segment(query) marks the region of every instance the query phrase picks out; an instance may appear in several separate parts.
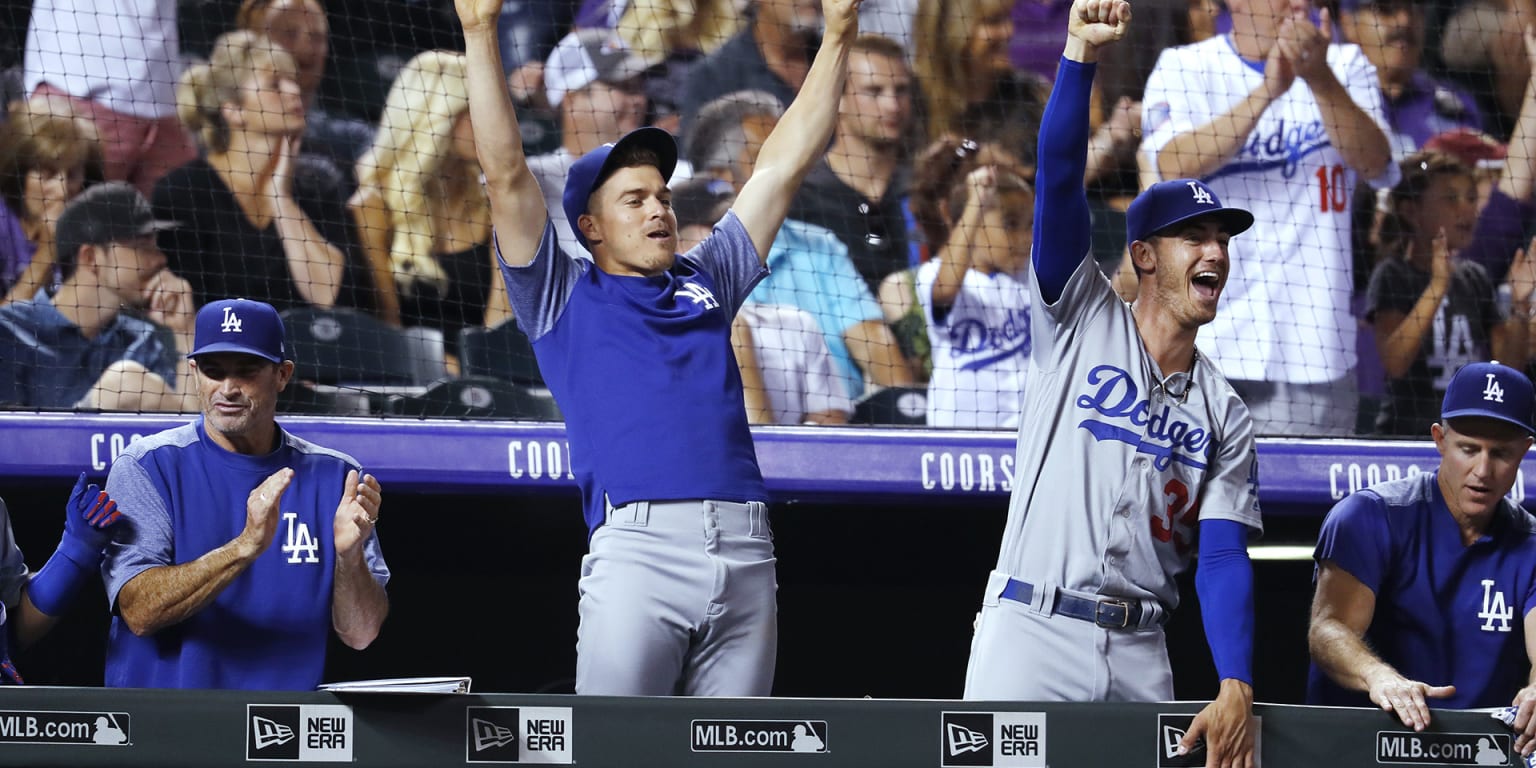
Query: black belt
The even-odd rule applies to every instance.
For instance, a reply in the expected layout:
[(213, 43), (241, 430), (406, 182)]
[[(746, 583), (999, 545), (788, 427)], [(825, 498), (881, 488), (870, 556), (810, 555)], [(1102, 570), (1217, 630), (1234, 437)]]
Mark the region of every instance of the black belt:
[[(1092, 623), (1102, 628), (1113, 629), (1133, 629), (1140, 627), (1142, 615), (1141, 601), (1105, 597), (1093, 598), (1081, 597), (1057, 590), (1051, 612)], [(999, 596), (1025, 604), (1031, 604), (1035, 588), (1029, 583), (1010, 578)]]

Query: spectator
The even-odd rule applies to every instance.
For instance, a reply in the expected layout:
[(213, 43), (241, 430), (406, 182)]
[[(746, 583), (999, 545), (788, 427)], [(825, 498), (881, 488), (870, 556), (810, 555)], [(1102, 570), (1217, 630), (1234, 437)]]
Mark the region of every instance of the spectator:
[(756, 424), (808, 424), (826, 425), (847, 424), (853, 410), (853, 405), (836, 374), (832, 358), (815, 318), (797, 307), (781, 304), (752, 303), (743, 306), (733, 324), (732, 340), (742, 378), (749, 422)]
[(24, 649), (49, 632), (83, 586), (96, 577), (113, 529), (121, 517), (114, 501), (94, 484), (88, 486), (83, 472), (72, 491), (65, 509), (64, 531), (58, 547), (40, 571), (31, 576), (12, 531), (9, 512), (4, 500), (0, 498), (0, 686), (25, 684), (9, 654), (9, 647)]
[(1342, 28), (1348, 40), (1356, 43), (1376, 70), (1384, 100), (1395, 156), (1403, 157), (1421, 147), (1434, 135), (1459, 127), (1482, 130), (1483, 120), (1473, 96), (1451, 83), (1437, 79), (1422, 67), (1425, 41), (1424, 12), (1415, 0), (1350, 0), (1342, 4)]
[(904, 50), (888, 39), (861, 34), (850, 51), (847, 82), (839, 103), (839, 120), (832, 145), (821, 162), (812, 169), (791, 206), (790, 218), (829, 228), (847, 248), (856, 268), (873, 292), (889, 273), (910, 267), (905, 206), (910, 170), (907, 160), (912, 124), (912, 84)]
[(55, 112), (78, 114), (94, 121), (101, 143), (105, 179), (128, 180), (147, 195), (161, 176), (196, 157), (198, 148), (176, 118), (177, 100), (175, 89), (180, 63), (176, 0), (130, 0), (104, 5), (94, 0), (33, 0), (26, 42), (24, 88), (30, 96), (47, 96)]
[(1316, 587), (1308, 636), (1312, 660), (1306, 703), (1335, 706), (1379, 706), (1416, 731), (1430, 725), (1429, 699), (1449, 709), (1519, 706), (1522, 727), (1514, 747), (1527, 756), (1534, 749), (1536, 689), (1531, 686), (1532, 638), (1527, 634), (1536, 600), (1536, 519), (1508, 498), (1531, 444), (1532, 384), (1523, 374), (1503, 364), (1478, 362), (1461, 368), (1447, 386), (1439, 421), (1429, 429), (1441, 459), (1436, 470), (1374, 485), (1340, 500), (1324, 520), (1315, 552)]
[[(863, 395), (868, 383), (877, 386), (911, 386), (916, 379), (871, 293), (849, 258), (846, 247), (829, 230), (792, 219), (784, 219), (766, 259), (770, 273), (754, 288), (747, 301), (799, 307), (815, 317), (834, 358), (847, 395), (855, 400)], [(737, 195), (754, 170), (762, 142), (778, 123), (784, 109), (770, 93), (750, 91), (728, 95), (708, 104), (699, 114), (686, 154), (697, 176), (731, 182)]]
[(915, 74), (927, 111), (927, 136), (934, 139), (950, 135), (999, 144), (1019, 157), (1032, 177), (1040, 118), (1050, 84), (1043, 77), (1013, 69), (1007, 48), (1014, 29), (1010, 16), (1013, 0), (920, 0), (914, 33), (916, 50)]
[(332, 631), (347, 646), (361, 651), (375, 639), (389, 609), (385, 585), (390, 577), (376, 535), (381, 497), (379, 482), (350, 457), (290, 435), (274, 418), (276, 399), (292, 378), (294, 363), (283, 358), (284, 329), (276, 308), (264, 303), (235, 299), (216, 301), (198, 310), (192, 359), (202, 411), (200, 420), (136, 440), (113, 463), (106, 486), (131, 522), (111, 546), (102, 570), (113, 618), (108, 641), (105, 684), (110, 687), (313, 690), (321, 681)]
[(645, 76), (645, 89), (651, 108), (650, 123), (677, 135), (681, 132), (682, 108), (686, 93), (688, 72), (692, 65), (704, 56), (718, 49), (743, 28), (747, 22), (741, 3), (731, 0), (651, 0), (643, 2), (624, 2), (620, 0), (614, 4), (621, 7), (621, 14), (614, 25), (615, 30), (631, 49), (637, 52), (649, 68)]
[[(983, 144), (957, 137), (944, 137), (928, 145), (917, 157), (909, 204), (919, 238), (920, 258), (925, 262), (931, 259), (949, 239), (953, 221), (949, 198), (952, 192), (964, 189), (964, 180), (969, 172), (980, 166), (1019, 168), (1020, 163), (1016, 156), (993, 144)], [(927, 315), (918, 299), (916, 277), (918, 269), (914, 267), (888, 275), (883, 281), (878, 292), (879, 304), (903, 351), (927, 380), (933, 369)]]
[[(0, 403), (29, 408), (97, 408), (107, 410), (191, 410), (190, 373), (182, 357), (190, 347), (193, 314), (189, 284), (166, 269), (165, 256), (156, 245), (155, 234), (174, 225), (154, 218), (147, 201), (129, 183), (113, 182), (92, 187), (69, 203), (57, 224), (57, 243), (63, 283), (53, 296), (40, 289), (32, 300), (0, 306)], [(143, 310), (151, 321), (167, 327), (175, 338), (175, 348), (167, 348), (153, 323), (124, 314), (123, 308)]]
[(1331, 16), (1325, 8), (1317, 25), (1308, 18), (1305, 0), (1271, 4), (1241, 0), (1231, 3), (1233, 34), (1164, 51), (1148, 81), (1143, 108), (1144, 137), (1142, 151), (1154, 178), (1203, 177), (1227, 204), (1250, 208), (1258, 218), (1254, 236), (1233, 244), (1231, 275), (1222, 296), (1222, 310), (1207, 330), (1207, 345), (1251, 411), (1259, 434), (1352, 434), (1358, 408), (1356, 321), (1349, 312), (1354, 285), (1350, 232), (1353, 193), (1358, 175), (1378, 186), (1395, 185), (1397, 173), (1385, 132), (1385, 117), (1377, 78), (1357, 45), (1330, 43)]
[[(644, 62), (609, 30), (594, 29), (574, 31), (561, 40), (547, 62), (543, 73), (548, 102), (560, 112), (561, 146), (553, 152), (528, 158), (529, 166), (539, 183), (549, 210), (559, 210), (567, 174), (576, 160), (598, 147), (614, 141), (643, 124), (646, 112), (646, 100), (643, 89)], [(563, 217), (554, 217), (560, 245), (568, 254), (579, 257), (587, 254)]]
[(93, 123), (66, 112), (55, 113), (47, 99), (35, 99), (14, 104), (5, 124), (0, 127), (0, 237), (0, 291), (5, 303), (32, 298), (40, 289), (53, 287), (57, 279), (55, 225), (66, 203), (80, 193), (88, 182), (100, 181), (101, 168), (100, 150)]
[(326, 61), (330, 50), (330, 26), (321, 0), (243, 0), (237, 15), (236, 28), (267, 36), (293, 56), (297, 72), (296, 79), (305, 106), (305, 127), (302, 146), (303, 155), (324, 158), (336, 169), (350, 169), (372, 142), (374, 127), (364, 121), (332, 114), (324, 108), (317, 98), (325, 72)]
[[(1477, 231), (1487, 238), (1495, 234), (1478, 226), (1477, 193), (1472, 171), (1451, 155), (1424, 150), (1409, 156), (1402, 164), (1402, 180), (1391, 190), (1388, 216), (1393, 220), (1382, 229), (1391, 233), (1381, 244), (1383, 254), (1370, 279), (1366, 317), (1372, 324), (1388, 381), (1388, 393), (1376, 423), (1378, 433), (1419, 437), (1436, 422), (1447, 384), (1463, 365), (1493, 356), (1520, 370), (1527, 364), (1532, 292), (1536, 289), (1536, 252), (1520, 251), (1510, 266), (1505, 284), (1501, 290), (1479, 263), (1459, 257), (1464, 250), (1489, 247), (1471, 242)], [(1499, 306), (1500, 291), (1507, 292), (1510, 305), (1507, 318)]]
[(1528, 0), (1470, 0), (1458, 4), (1445, 23), (1440, 39), (1440, 58), (1449, 72), (1458, 78), (1472, 84), (1472, 91), (1482, 99), (1482, 111), (1487, 120), (1487, 129), (1497, 137), (1504, 138), (1509, 134), (1514, 117), (1521, 109), (1520, 95), (1524, 92), (1532, 70), (1529, 58), (1521, 44), (1521, 38), (1536, 18), (1536, 4)]
[(927, 425), (941, 427), (1018, 428), (1024, 403), (1025, 377), (1031, 345), (1030, 306), (1026, 272), (1033, 237), (1034, 191), (1015, 169), (984, 165), (970, 170), (949, 194), (946, 207), (953, 230), (937, 255), (917, 270), (917, 291), (926, 319), (935, 367), (929, 384)]
[[(733, 323), (732, 340), (742, 380), (749, 423), (759, 424), (843, 424), (849, 420), (853, 405), (836, 373), (832, 356), (815, 318), (803, 310), (786, 304), (744, 304)], [(676, 187), (671, 203), (677, 219), (680, 252), (687, 252), (710, 235), (716, 222), (724, 217), (735, 197), (731, 184), (719, 179), (695, 178)]]
[(499, 287), (492, 250), (489, 203), (479, 182), (481, 172), (475, 153), (462, 53), (430, 51), (416, 55), (399, 73), (389, 93), (375, 145), (359, 164), (360, 187), (350, 202), (365, 249), (379, 279), (400, 286), (394, 323), (441, 330), (448, 353), (456, 357), (459, 330), (484, 325), (487, 304)]
[(305, 115), (293, 57), (265, 36), (238, 30), (216, 40), (209, 62), (188, 68), (180, 83), (182, 119), (200, 134), (208, 154), (170, 173), (157, 184), (153, 200), (157, 215), (183, 225), (160, 236), (171, 268), (191, 281), (195, 303), (201, 305), (222, 296), (239, 296), (269, 302), (282, 309), (305, 305), (333, 306), (341, 292), (347, 261), (344, 251), (320, 233), (315, 221), (345, 221), (346, 212), (326, 211), (313, 214), (294, 199), (294, 172)]
[(770, 93), (782, 104), (789, 104), (800, 90), (818, 45), (823, 12), (816, 0), (750, 0), (753, 14), (749, 25), (719, 48), (690, 66), (682, 102), (681, 134), (686, 143), (691, 140), (694, 120), (705, 105), (733, 92), (755, 90)]

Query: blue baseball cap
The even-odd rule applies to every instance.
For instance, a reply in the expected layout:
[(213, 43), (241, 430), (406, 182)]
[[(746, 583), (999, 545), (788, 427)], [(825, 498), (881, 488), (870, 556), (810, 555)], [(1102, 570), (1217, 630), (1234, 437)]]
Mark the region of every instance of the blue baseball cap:
[(1144, 241), (1157, 232), (1197, 217), (1212, 216), (1218, 219), (1223, 230), (1230, 235), (1236, 235), (1248, 229), (1255, 222), (1251, 212), (1237, 208), (1224, 207), (1213, 191), (1202, 181), (1187, 178), (1160, 182), (1149, 187), (1132, 202), (1127, 211), (1127, 242)]
[(1446, 389), (1441, 412), (1441, 421), (1462, 417), (1485, 417), (1505, 422), (1520, 427), (1528, 433), (1536, 434), (1536, 430), (1531, 424), (1533, 409), (1536, 405), (1531, 380), (1520, 371), (1496, 361), (1467, 364), (1455, 373)]
[(577, 159), (569, 170), (563, 192), (563, 208), (569, 224), (582, 247), (590, 247), (578, 224), (579, 217), (587, 212), (591, 195), (617, 168), (608, 163), (611, 157), (632, 146), (653, 151), (657, 157), (656, 167), (665, 181), (669, 181), (677, 165), (678, 151), (676, 140), (665, 130), (654, 127), (642, 127), (628, 133), (616, 142), (605, 144)]
[(226, 352), (254, 355), (275, 363), (283, 362), (284, 325), (278, 312), (271, 304), (245, 299), (225, 299), (208, 303), (197, 312), (193, 351), (186, 356), (191, 359), (204, 354)]

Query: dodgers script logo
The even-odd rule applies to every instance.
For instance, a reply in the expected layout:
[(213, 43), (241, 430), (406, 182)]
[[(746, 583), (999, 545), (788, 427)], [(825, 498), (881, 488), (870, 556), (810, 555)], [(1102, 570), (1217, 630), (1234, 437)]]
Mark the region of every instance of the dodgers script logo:
[[(1093, 435), (1096, 440), (1115, 440), (1135, 446), (1138, 452), (1153, 455), (1153, 466), (1162, 471), (1177, 462), (1202, 470), (1206, 469), (1205, 460), (1214, 448), (1209, 431), (1184, 421), (1171, 418), (1172, 405), (1165, 404), (1156, 414), (1152, 412), (1149, 400), (1140, 397), (1138, 386), (1127, 371), (1110, 365), (1099, 365), (1088, 372), (1087, 384), (1095, 389), (1078, 397), (1075, 402), (1077, 407), (1091, 411), (1108, 419), (1085, 418), (1078, 426)], [(1133, 429), (1114, 422), (1128, 423)]]
[(1295, 173), (1302, 158), (1330, 146), (1325, 126), (1320, 120), (1289, 124), (1281, 118), (1272, 131), (1267, 134), (1254, 133), (1240, 154), (1236, 168), (1228, 166), (1224, 173), (1280, 167), (1284, 178), (1291, 178)]
[(983, 369), (998, 361), (1018, 355), (1028, 356), (1031, 346), (1030, 324), (1027, 310), (1010, 310), (1001, 326), (991, 327), (979, 319), (970, 319), (957, 322), (949, 331), (953, 357), (976, 357), (960, 367), (965, 370), (976, 370)]

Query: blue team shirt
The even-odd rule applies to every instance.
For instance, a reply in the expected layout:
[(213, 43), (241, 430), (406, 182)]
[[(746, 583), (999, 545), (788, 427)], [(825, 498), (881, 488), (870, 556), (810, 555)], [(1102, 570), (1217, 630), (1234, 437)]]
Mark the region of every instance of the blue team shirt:
[[(1433, 472), (1376, 485), (1345, 498), (1330, 511), (1322, 527), (1314, 559), (1331, 561), (1376, 593), (1375, 613), (1365, 638), (1380, 657), (1408, 678), (1434, 685), (1455, 684), (1456, 696), (1431, 701), (1432, 706), (1458, 709), (1508, 706), (1527, 679), (1529, 664), (1525, 648), (1524, 617), (1536, 603), (1536, 524), (1530, 514), (1504, 499), (1487, 534), (1470, 546), (1463, 546), (1460, 531), (1442, 496)], [(1346, 691), (1332, 682), (1313, 664), (1309, 675), (1307, 704), (1373, 707), (1364, 693)]]
[[(332, 632), (331, 603), (335, 556), (333, 522), (348, 470), (361, 468), (350, 456), (314, 445), (282, 430), (278, 449), (264, 456), (248, 456), (229, 452), (208, 440), (201, 420), (135, 441), (112, 465), (106, 487), (125, 519), (108, 550), (102, 570), (113, 614), (122, 585), (147, 569), (190, 562), (234, 539), (244, 528), (248, 494), (270, 474), (287, 466), (296, 472), (280, 504), (281, 517), (271, 546), (209, 605), (186, 620), (146, 637), (135, 636), (115, 614), (108, 639), (105, 685), (112, 687), (278, 690), (313, 690), (322, 680), (327, 645)], [(385, 585), (390, 578), (375, 533), (364, 544), (364, 557), (375, 579)]]
[(543, 376), (565, 415), (573, 473), (581, 490), (588, 531), (594, 531), (605, 521), (605, 502), (617, 506), (636, 501), (707, 499), (741, 502), (767, 500), (745, 412), (740, 377), (730, 339), (731, 322), (744, 299), (766, 272), (743, 225), (732, 211), (716, 226), (712, 235), (656, 277), (611, 276), (586, 259), (572, 259), (559, 249), (552, 224), (547, 224), (533, 262), (519, 268), (500, 263), (519, 325), (530, 337)]

